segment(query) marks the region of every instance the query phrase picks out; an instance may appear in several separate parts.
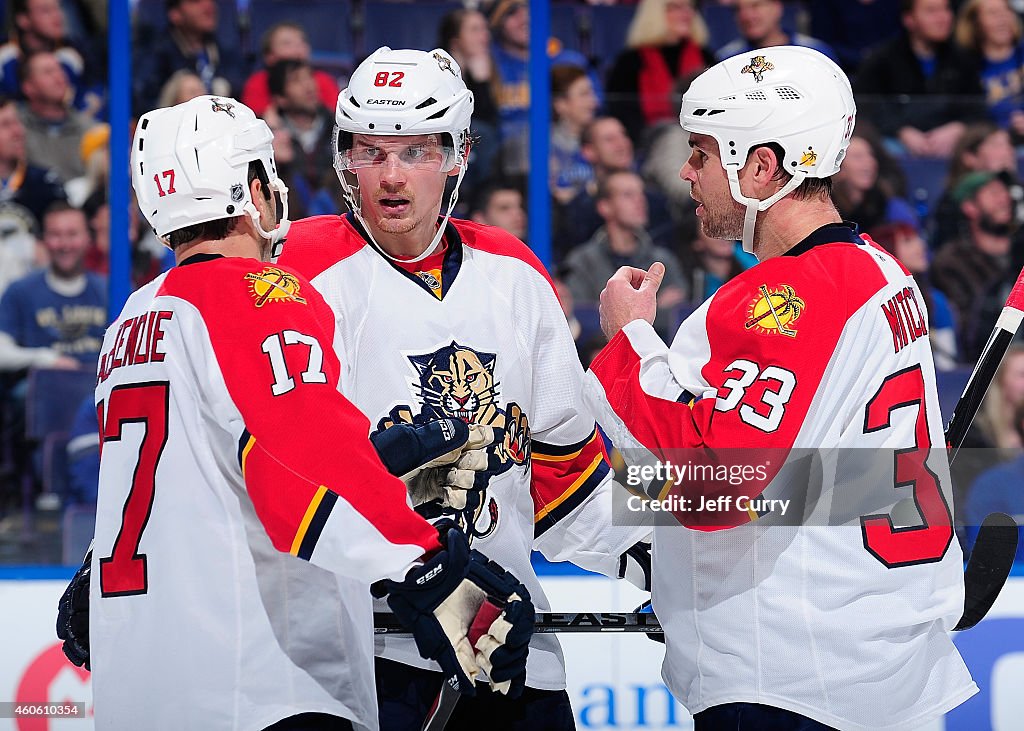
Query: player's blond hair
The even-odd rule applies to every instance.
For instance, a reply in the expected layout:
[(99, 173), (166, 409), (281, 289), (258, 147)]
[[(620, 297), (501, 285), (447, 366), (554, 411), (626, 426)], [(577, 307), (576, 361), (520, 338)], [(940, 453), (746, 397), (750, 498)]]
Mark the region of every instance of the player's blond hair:
[[(967, 0), (960, 9), (955, 26), (955, 40), (963, 48), (980, 53), (982, 49), (982, 37), (980, 25), (978, 18), (982, 0)], [(1024, 25), (1018, 15), (1010, 8), (1009, 3), (1004, 0), (1011, 13), (1012, 17), (1014, 45), (1019, 43), (1024, 35)]]
[[(666, 6), (670, 0), (640, 0), (627, 32), (626, 47), (632, 49), (648, 46), (667, 45), (676, 41), (668, 33), (666, 21)], [(695, 4), (694, 6), (694, 16), (691, 28), (690, 39), (703, 48), (708, 43), (709, 33), (705, 22)]]

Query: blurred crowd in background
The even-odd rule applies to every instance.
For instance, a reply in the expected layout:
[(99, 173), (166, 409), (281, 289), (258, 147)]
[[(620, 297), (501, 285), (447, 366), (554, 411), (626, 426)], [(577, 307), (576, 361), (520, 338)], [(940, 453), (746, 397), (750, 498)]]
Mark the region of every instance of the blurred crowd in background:
[[(680, 96), (694, 77), (723, 57), (784, 44), (810, 46), (832, 57), (851, 77), (859, 111), (856, 129), (833, 192), (839, 212), (903, 262), (923, 291), (944, 408), (954, 404), (1024, 260), (1024, 191), (1019, 170), (1024, 147), (1024, 0), (715, 0), (552, 1), (549, 43), (551, 107), (550, 150), (551, 271), (584, 365), (603, 345), (596, 304), (606, 279), (621, 265), (667, 264), (655, 327), (666, 337), (725, 282), (756, 262), (735, 243), (703, 237), (680, 168), (690, 152), (678, 122)], [(109, 147), (106, 0), (0, 0), (7, 36), (0, 50), (0, 563), (35, 560), (77, 563), (81, 535), (91, 534), (99, 445), (91, 388), (107, 313)], [(502, 228), (527, 240), (526, 183), (530, 150), (529, 3), (519, 0), (440, 2), (432, 0), (133, 0), (132, 99), (134, 115), (208, 93), (239, 98), (269, 123), (282, 179), (289, 185), (292, 219), (346, 210), (332, 163), (335, 100), (355, 65), (378, 46), (449, 50), (475, 95), (474, 148), (455, 215)], [(1010, 477), (1024, 475), (1024, 348), (1010, 351), (969, 440), (977, 457), (958, 460), (956, 492), (964, 542), (971, 544), (970, 524), (994, 509), (1024, 515), (1024, 502)], [(174, 262), (132, 205), (128, 235), (133, 286), (141, 286)]]

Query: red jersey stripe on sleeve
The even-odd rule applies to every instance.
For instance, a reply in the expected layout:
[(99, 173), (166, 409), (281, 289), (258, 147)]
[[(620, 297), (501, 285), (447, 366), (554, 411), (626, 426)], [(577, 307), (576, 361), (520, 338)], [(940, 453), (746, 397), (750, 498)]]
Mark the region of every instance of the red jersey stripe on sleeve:
[(531, 495), (534, 503), (535, 536), (539, 536), (568, 515), (594, 492), (611, 470), (608, 456), (603, 441), (595, 428), (588, 438), (574, 445), (558, 446), (537, 442), (533, 443)]

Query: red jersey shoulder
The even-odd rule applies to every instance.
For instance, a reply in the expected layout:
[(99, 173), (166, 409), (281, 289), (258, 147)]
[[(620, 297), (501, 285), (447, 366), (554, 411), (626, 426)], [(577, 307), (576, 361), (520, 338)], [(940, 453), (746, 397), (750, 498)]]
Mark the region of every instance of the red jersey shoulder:
[(281, 319), (314, 318), (324, 323), (333, 321), (331, 310), (306, 278), (289, 267), (242, 257), (225, 257), (219, 259), (176, 267), (169, 272), (156, 295), (180, 298), (193, 304), (206, 319), (215, 318), (220, 321), (228, 321), (237, 327), (242, 323), (260, 321), (277, 322)]
[(714, 314), (745, 312), (744, 329), (760, 332), (765, 329), (782, 334), (788, 334), (787, 322), (798, 319), (812, 308), (844, 322), (886, 285), (886, 279), (873, 255), (873, 250), (847, 243), (822, 244), (797, 257), (779, 256), (760, 263), (731, 280), (716, 293), (708, 318), (717, 321)]
[(311, 280), (335, 264), (351, 256), (367, 245), (365, 241), (351, 224), (345, 216), (329, 215), (321, 215), (292, 222), (278, 262), (301, 273)]
[(544, 266), (530, 248), (516, 237), (501, 228), (464, 220), (453, 219), (449, 219), (458, 232), (464, 245), (477, 250), (494, 255), (510, 257), (526, 263), (539, 273), (554, 290), (554, 284)]

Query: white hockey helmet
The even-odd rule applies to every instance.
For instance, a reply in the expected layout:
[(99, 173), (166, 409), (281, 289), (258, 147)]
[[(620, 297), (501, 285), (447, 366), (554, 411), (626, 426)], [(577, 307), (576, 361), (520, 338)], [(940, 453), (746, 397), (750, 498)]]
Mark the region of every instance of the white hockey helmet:
[[(722, 164), (728, 174), (733, 198), (747, 207), (743, 238), (744, 249), (751, 251), (756, 211), (765, 210), (794, 189), (806, 178), (826, 178), (838, 172), (850, 140), (855, 122), (856, 108), (849, 79), (836, 63), (817, 50), (795, 46), (777, 46), (745, 52), (720, 62), (697, 77), (683, 96), (680, 122), (685, 131), (713, 136), (718, 142)], [(763, 201), (745, 197), (740, 192), (737, 173), (746, 163), (748, 152), (755, 147), (770, 142), (777, 143), (785, 152), (783, 166), (793, 177), (776, 194)]]
[[(141, 210), (159, 238), (165, 239), (171, 232), (200, 223), (246, 214), (250, 216), (259, 234), (278, 248), (290, 225), (288, 219), (287, 188), (278, 176), (272, 148), (273, 134), (265, 122), (257, 118), (251, 109), (233, 99), (211, 96), (201, 96), (175, 106), (154, 110), (143, 115), (137, 125), (131, 155), (132, 180)], [(279, 225), (272, 231), (263, 231), (258, 210), (251, 198), (247, 175), (250, 162), (260, 161), (269, 180), (269, 187), (278, 193), (281, 207)]]
[(429, 255), (436, 247), (443, 233), (444, 226), (457, 201), (459, 189), (468, 159), (471, 119), (474, 107), (474, 96), (466, 87), (459, 64), (444, 49), (435, 49), (429, 52), (381, 47), (375, 51), (354, 70), (347, 88), (338, 95), (335, 119), (335, 167), (348, 204), (369, 234), (361, 215), (357, 188), (346, 174), (355, 168), (346, 156), (355, 134), (395, 136), (438, 134), (446, 150), (441, 172), (448, 172), (459, 166), (458, 180), (450, 198), (447, 212), (434, 241), (418, 259)]

